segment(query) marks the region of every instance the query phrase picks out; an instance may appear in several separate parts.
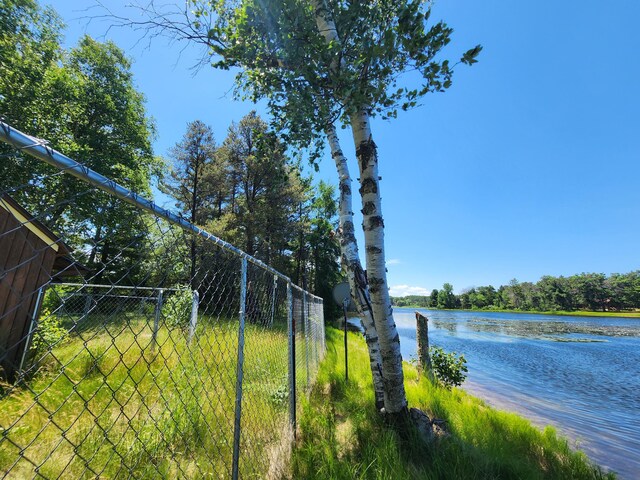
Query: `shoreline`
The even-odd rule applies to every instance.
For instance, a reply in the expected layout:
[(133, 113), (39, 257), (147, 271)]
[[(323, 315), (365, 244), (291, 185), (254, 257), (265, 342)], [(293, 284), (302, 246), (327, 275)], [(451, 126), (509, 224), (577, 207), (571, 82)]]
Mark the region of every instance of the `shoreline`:
[(567, 440), (571, 448), (575, 451), (580, 451), (586, 454), (591, 461), (598, 465), (606, 472), (612, 472), (621, 480), (625, 478), (610, 464), (599, 455), (599, 449), (596, 445), (592, 445), (588, 437), (585, 437), (575, 430), (566, 426), (555, 420), (540, 415), (533, 410), (529, 409), (518, 402), (509, 400), (509, 398), (494, 392), (487, 386), (477, 382), (467, 380), (464, 384), (458, 387), (468, 395), (485, 403), (492, 408), (498, 411), (517, 415), (527, 420), (536, 428), (542, 431), (549, 427), (553, 428), (559, 436)]
[(329, 326), (326, 331), (327, 351), (318, 373), (317, 382), (299, 419), (301, 444), (293, 452), (292, 471), (294, 478), (365, 478), (388, 478), (394, 480), (409, 478), (441, 478), (445, 480), (456, 480), (460, 478), (533, 478), (597, 480), (623, 478), (611, 472), (610, 467), (598, 464), (571, 438), (547, 422), (542, 426), (510, 408), (506, 409), (462, 388), (447, 389), (432, 383), (418, 371), (416, 366), (405, 361), (403, 365), (405, 390), (409, 404), (446, 425), (447, 434), (439, 439), (441, 449), (429, 449), (419, 442), (406, 445), (372, 407), (373, 395), (366, 343), (361, 335), (349, 334), (349, 383), (345, 382), (343, 332)]
[(394, 305), (393, 308), (401, 308), (427, 310), (449, 311), (472, 312), (477, 312), (526, 314), (543, 315), (566, 316), (583, 316), (590, 317), (613, 318), (623, 318), (640, 319), (640, 312), (609, 312), (587, 311), (545, 311), (523, 310), (493, 309), (442, 309), (412, 305), (404, 306), (398, 306)]

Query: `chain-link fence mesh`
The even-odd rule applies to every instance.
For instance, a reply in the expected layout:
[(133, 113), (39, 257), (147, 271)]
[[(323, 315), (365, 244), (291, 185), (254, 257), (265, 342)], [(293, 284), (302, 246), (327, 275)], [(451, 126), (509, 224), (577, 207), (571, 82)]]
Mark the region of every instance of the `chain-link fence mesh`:
[[(109, 182), (83, 167), (68, 162), (56, 168), (42, 164), (29, 180), (0, 185), (0, 471), (5, 478), (160, 477), (264, 478), (280, 476), (289, 454), (298, 401), (310, 388), (324, 351), (323, 301), (292, 284), (288, 278), (234, 248)], [(51, 165), (60, 155), (0, 123), (0, 138), (12, 144), (12, 161), (19, 162), (18, 150), (42, 158)], [(89, 181), (77, 179), (79, 170)]]

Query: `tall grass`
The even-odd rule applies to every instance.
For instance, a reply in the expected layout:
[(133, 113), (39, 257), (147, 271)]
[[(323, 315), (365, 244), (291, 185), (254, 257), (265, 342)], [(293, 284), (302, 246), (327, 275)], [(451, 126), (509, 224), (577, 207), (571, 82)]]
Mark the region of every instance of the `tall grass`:
[[(211, 319), (201, 322), (193, 342), (189, 345), (183, 330), (160, 328), (155, 349), (151, 344), (152, 333), (147, 318), (128, 317), (102, 326), (75, 333), (53, 349), (41, 362), (40, 372), (23, 387), (10, 390), (0, 397), (0, 470), (13, 478), (30, 478), (36, 476), (47, 478), (116, 478), (133, 476), (141, 478), (228, 478), (231, 474), (238, 338), (237, 321)], [(288, 422), (286, 391), (287, 373), (287, 331), (248, 325), (246, 329), (240, 474), (245, 478), (260, 476), (273, 457), (273, 444), (277, 444)]]
[(410, 478), (443, 479), (585, 479), (614, 478), (614, 474), (605, 474), (582, 453), (571, 450), (568, 442), (549, 427), (541, 431), (517, 415), (496, 410), (459, 389), (448, 390), (432, 385), (427, 379), (420, 377), (413, 366), (405, 364), (405, 385), (410, 405), (421, 409), (446, 422), (446, 429), (450, 434), (428, 445), (416, 438), (412, 441), (403, 440), (386, 425), (375, 410), (366, 346), (360, 334), (349, 333), (349, 384), (344, 382), (344, 356), (340, 331), (327, 328), (327, 353), (316, 384), (299, 420), (300, 430), (299, 444), (293, 455), (293, 478), (326, 479), (406, 479)]

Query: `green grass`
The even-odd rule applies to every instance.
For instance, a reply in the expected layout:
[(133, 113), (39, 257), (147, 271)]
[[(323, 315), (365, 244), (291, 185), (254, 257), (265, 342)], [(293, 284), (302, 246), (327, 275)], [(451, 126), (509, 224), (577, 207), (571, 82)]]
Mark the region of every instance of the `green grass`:
[(572, 450), (567, 440), (558, 436), (552, 427), (548, 427), (541, 431), (517, 415), (493, 409), (480, 400), (459, 389), (448, 390), (433, 386), (424, 378), (420, 378), (413, 366), (405, 363), (405, 384), (410, 405), (421, 409), (436, 417), (447, 421), (447, 429), (451, 434), (430, 445), (419, 442), (403, 440), (383, 422), (374, 407), (366, 345), (359, 334), (349, 333), (349, 384), (344, 383), (344, 355), (342, 345), (342, 333), (334, 329), (327, 329), (327, 353), (315, 386), (299, 420), (300, 434), (292, 462), (292, 478), (325, 479), (403, 479), (414, 478), (437, 479), (584, 479), (615, 478), (612, 474), (605, 475), (581, 453)]
[[(39, 373), (21, 388), (6, 390), (0, 398), (0, 471), (8, 472), (10, 478), (30, 478), (39, 475), (46, 478), (119, 478), (133, 475), (140, 478), (227, 478), (231, 475), (237, 356), (237, 322), (209, 319), (200, 323), (193, 343), (188, 346), (184, 330), (161, 328), (158, 335), (158, 348), (151, 349), (151, 330), (145, 318), (123, 317), (117, 322), (110, 322), (106, 328), (89, 329), (70, 336), (45, 357)], [(276, 455), (288, 421), (287, 378), (287, 334), (282, 328), (266, 329), (248, 324), (245, 339), (245, 358), (240, 473), (243, 478), (260, 476)]]

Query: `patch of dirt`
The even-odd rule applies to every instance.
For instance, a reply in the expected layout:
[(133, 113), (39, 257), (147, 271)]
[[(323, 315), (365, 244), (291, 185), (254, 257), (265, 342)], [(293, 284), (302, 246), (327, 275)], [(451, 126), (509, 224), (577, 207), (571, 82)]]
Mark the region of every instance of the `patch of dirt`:
[(336, 424), (335, 433), (336, 439), (339, 445), (338, 456), (341, 459), (350, 454), (354, 450), (356, 442), (356, 438), (352, 421), (348, 418)]
[(265, 477), (266, 479), (271, 480), (291, 478), (291, 474), (290, 461), (292, 452), (292, 448), (294, 440), (292, 430), (288, 423), (282, 429), (279, 442), (270, 446), (267, 453), (269, 460), (269, 469)]

